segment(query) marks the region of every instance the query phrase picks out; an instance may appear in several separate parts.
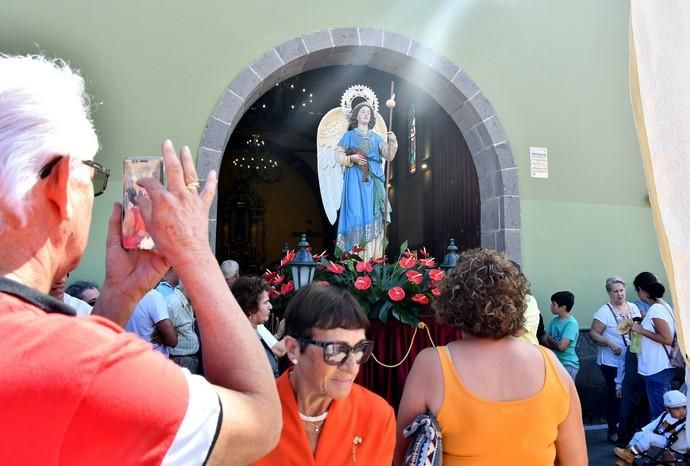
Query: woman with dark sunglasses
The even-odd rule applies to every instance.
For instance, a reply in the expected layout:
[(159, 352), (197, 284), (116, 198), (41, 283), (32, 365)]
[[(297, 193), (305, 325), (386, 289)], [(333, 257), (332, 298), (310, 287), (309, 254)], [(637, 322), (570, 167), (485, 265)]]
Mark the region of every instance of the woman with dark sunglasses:
[(282, 406), (283, 428), (278, 446), (255, 465), (287, 466), (391, 465), (395, 443), (395, 419), (392, 407), (379, 396), (354, 383), (360, 368), (370, 357), (373, 345), (365, 336), (369, 323), (359, 304), (351, 294), (335, 287), (321, 284), (313, 284), (299, 290), (289, 302), (285, 315), (286, 331), (285, 342), (288, 356), (293, 366), (276, 381)]

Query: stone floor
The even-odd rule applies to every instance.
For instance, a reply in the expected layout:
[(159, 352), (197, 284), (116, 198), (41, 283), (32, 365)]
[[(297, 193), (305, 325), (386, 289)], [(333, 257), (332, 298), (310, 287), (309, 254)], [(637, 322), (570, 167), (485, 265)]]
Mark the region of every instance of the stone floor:
[(586, 439), (590, 466), (614, 466), (616, 457), (613, 454), (613, 445), (607, 441), (607, 431), (605, 427), (595, 429), (588, 427), (586, 431)]

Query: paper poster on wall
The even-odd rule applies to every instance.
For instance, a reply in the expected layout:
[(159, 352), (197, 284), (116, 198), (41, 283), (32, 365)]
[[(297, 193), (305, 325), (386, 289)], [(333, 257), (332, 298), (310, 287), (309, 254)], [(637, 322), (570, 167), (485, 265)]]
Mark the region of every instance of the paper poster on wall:
[(548, 178), (549, 175), (548, 170), (548, 152), (546, 147), (538, 147), (530, 146), (530, 169), (531, 177), (536, 178)]

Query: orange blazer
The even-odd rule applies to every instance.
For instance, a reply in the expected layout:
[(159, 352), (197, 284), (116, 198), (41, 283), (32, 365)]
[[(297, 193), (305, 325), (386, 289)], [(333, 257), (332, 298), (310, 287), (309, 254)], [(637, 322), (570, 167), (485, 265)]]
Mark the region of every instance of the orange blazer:
[(392, 407), (381, 397), (354, 383), (349, 395), (341, 400), (334, 400), (329, 407), (328, 416), (323, 426), (315, 453), (312, 455), (303, 424), (299, 417), (296, 399), (286, 371), (276, 382), (282, 406), (283, 424), (280, 440), (275, 449), (254, 464), (262, 466), (388, 466), (392, 465), (395, 442), (395, 419)]

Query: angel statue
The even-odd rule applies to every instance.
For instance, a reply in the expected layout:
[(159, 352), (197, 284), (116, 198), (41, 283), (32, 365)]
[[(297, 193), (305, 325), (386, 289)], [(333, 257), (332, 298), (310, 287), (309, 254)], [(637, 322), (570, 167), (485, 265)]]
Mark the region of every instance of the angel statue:
[[(387, 198), (384, 170), (384, 159), (390, 161), (394, 159), (398, 146), (396, 136), (387, 130), (383, 117), (378, 112), (378, 99), (370, 88), (359, 84), (347, 89), (341, 98), (341, 107), (330, 110), (322, 119), (318, 127), (317, 142), (317, 153), (320, 189), (324, 208), (331, 224), (335, 223), (339, 211), (336, 245), (344, 251), (349, 251), (363, 243), (367, 244), (363, 255), (365, 259), (382, 256), (384, 251), (384, 215), (388, 214), (385, 222), (390, 223), (390, 207), (386, 208)], [(381, 136), (387, 134), (388, 142)], [(360, 101), (352, 108), (356, 100)]]

